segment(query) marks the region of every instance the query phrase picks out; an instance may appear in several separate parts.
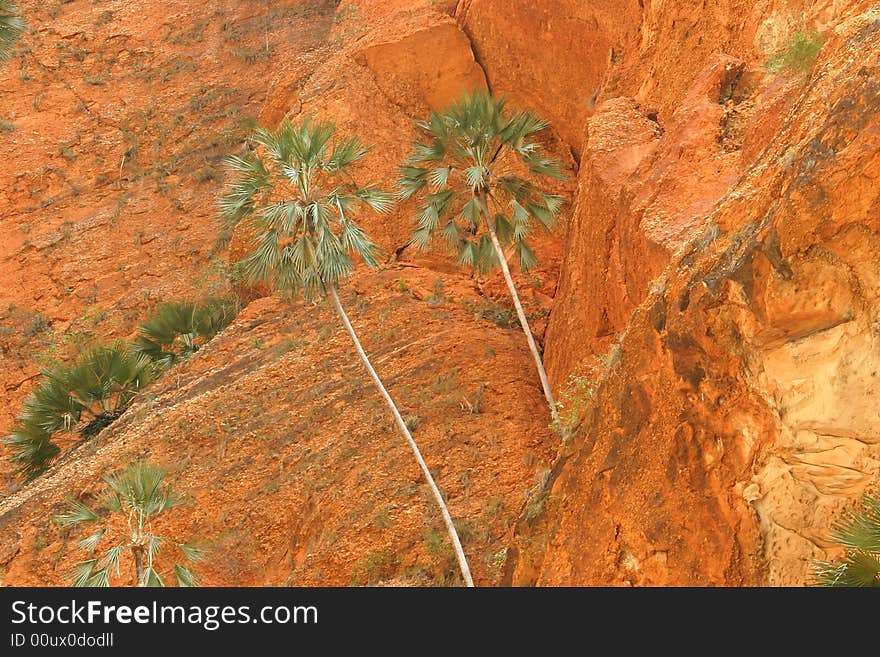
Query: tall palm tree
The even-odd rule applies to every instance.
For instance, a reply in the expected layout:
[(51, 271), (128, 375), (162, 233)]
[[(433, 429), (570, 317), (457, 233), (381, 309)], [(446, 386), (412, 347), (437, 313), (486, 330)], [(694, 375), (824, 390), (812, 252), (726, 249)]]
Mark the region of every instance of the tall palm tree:
[(443, 113), (433, 112), (428, 121), (416, 122), (423, 134), (415, 144), (407, 163), (400, 168), (399, 195), (403, 200), (421, 194), (423, 198), (411, 243), (424, 249), (439, 232), (449, 250), (457, 254), (459, 263), (483, 271), (500, 266), (536, 366), (554, 426), (562, 430), (557, 408), (545, 369), (512, 278), (504, 249), (511, 246), (522, 270), (527, 271), (538, 263), (527, 241), (534, 220), (549, 231), (563, 204), (563, 197), (544, 192), (522, 175), (527, 173), (564, 180), (565, 174), (559, 162), (542, 154), (534, 137), (549, 125), (529, 112), (506, 113), (505, 101), (481, 91), (468, 94)]
[(10, 59), (12, 55), (14, 43), (18, 40), (25, 29), (25, 23), (19, 16), (15, 2), (11, 0), (0, 0), (0, 61), (6, 61)]
[(57, 366), (43, 371), (41, 381), (24, 404), (24, 409), (13, 432), (4, 442), (13, 450), (12, 460), (18, 467), (18, 473), (31, 480), (46, 470), (61, 450), (52, 441), (53, 433), (77, 431), (84, 437), (93, 437), (118, 418), (140, 390), (155, 379), (155, 371), (149, 358), (130, 349), (126, 343), (120, 341), (110, 345), (94, 347), (87, 352), (74, 364)]
[(835, 524), (831, 538), (846, 548), (843, 558), (836, 562), (818, 562), (815, 566), (816, 577), (820, 585), (834, 587), (880, 587), (880, 498), (865, 495), (859, 508), (846, 514), (843, 519)]
[[(203, 555), (203, 550), (193, 545), (178, 542), (153, 534), (153, 522), (164, 512), (181, 504), (181, 498), (164, 482), (167, 472), (162, 466), (144, 461), (136, 461), (123, 470), (103, 478), (109, 489), (99, 503), (106, 512), (118, 514), (127, 520), (127, 532), (114, 536), (110, 528), (113, 523), (97, 527), (94, 533), (79, 541), (77, 546), (89, 552), (89, 558), (77, 563), (72, 572), (73, 586), (109, 587), (111, 576), (121, 577), (120, 560), (126, 553), (130, 554), (134, 567), (134, 584), (140, 587), (165, 585), (156, 561), (160, 551), (175, 547), (188, 561), (199, 561)], [(102, 518), (100, 514), (81, 501), (71, 498), (68, 502), (68, 510), (54, 518), (61, 527), (74, 527), (82, 524), (98, 526)], [(196, 577), (188, 567), (175, 563), (172, 568), (178, 585), (188, 587), (196, 585)], [(102, 540), (108, 535), (113, 538), (112, 545), (99, 556), (94, 556)]]
[(398, 408), (369, 360), (341, 303), (337, 289), (339, 282), (353, 272), (355, 264), (349, 255), (357, 255), (367, 266), (376, 267), (376, 247), (354, 220), (358, 206), (366, 205), (383, 214), (392, 208), (391, 196), (373, 187), (356, 185), (349, 174), (351, 167), (366, 155), (366, 149), (356, 137), (337, 136), (334, 124), (306, 120), (298, 126), (286, 119), (274, 130), (257, 130), (252, 138), (259, 148), (248, 156), (228, 158), (236, 179), (220, 202), (221, 217), (230, 230), (244, 220), (250, 234), (256, 236), (253, 249), (243, 260), (245, 274), (250, 280), (268, 282), (274, 289), (296, 293), (312, 298), (328, 294), (365, 368), (390, 409), (396, 423), (412, 451), (440, 509), (466, 585), (473, 586), (469, 568), (456, 530), (444, 500)]

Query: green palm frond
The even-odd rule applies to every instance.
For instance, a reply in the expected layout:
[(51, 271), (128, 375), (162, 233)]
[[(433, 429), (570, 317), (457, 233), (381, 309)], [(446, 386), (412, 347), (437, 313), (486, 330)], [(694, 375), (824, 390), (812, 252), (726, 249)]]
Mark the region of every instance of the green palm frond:
[(194, 573), (187, 568), (178, 564), (175, 564), (174, 571), (179, 587), (192, 587), (197, 586), (197, 579)]
[(68, 508), (66, 512), (59, 514), (54, 517), (55, 522), (62, 527), (74, 526), (83, 523), (90, 523), (98, 521), (100, 517), (95, 511), (85, 504), (74, 498), (69, 498), (67, 502)]
[(400, 199), (405, 200), (411, 197), (416, 193), (428, 185), (430, 170), (425, 168), (409, 165), (405, 165), (398, 168), (400, 176), (398, 183), (398, 190), (397, 194)]
[(71, 570), (71, 575), (72, 585), (75, 587), (81, 587), (88, 586), (88, 583), (92, 577), (96, 564), (97, 566), (98, 559), (90, 559), (77, 563)]
[(880, 552), (880, 499), (865, 495), (859, 508), (846, 514), (844, 518), (833, 527), (832, 539), (851, 549), (873, 552)]
[(226, 194), (221, 197), (218, 203), (221, 221), (225, 229), (231, 230), (245, 217), (252, 213), (261, 197), (270, 189), (270, 172), (261, 159), (252, 154), (242, 158), (231, 156), (226, 159), (227, 167), (235, 174), (235, 180)]
[(124, 469), (106, 476), (104, 480), (110, 488), (118, 497), (124, 507), (136, 511), (146, 519), (159, 514), (168, 509), (180, 504), (180, 500), (167, 485), (163, 484), (168, 471), (160, 465), (146, 461), (136, 461)]
[(339, 141), (333, 146), (332, 151), (324, 166), (329, 170), (336, 171), (343, 171), (351, 165), (363, 158), (367, 153), (367, 149), (360, 141), (357, 137), (349, 137)]
[(156, 569), (150, 566), (145, 569), (145, 586), (150, 587), (164, 587), (164, 582)]
[(335, 125), (307, 119), (297, 125), (286, 119), (274, 130), (259, 129), (252, 138), (259, 148), (246, 158), (236, 158), (230, 161), (235, 179), (220, 204), (222, 219), (233, 224), (244, 220), (255, 237), (252, 249), (241, 261), (246, 279), (252, 282), (263, 282), (290, 293), (302, 293), (308, 298), (322, 294), (327, 284), (335, 284), (352, 273), (356, 257), (372, 268), (377, 265), (377, 247), (355, 220), (359, 208), (366, 206), (383, 215), (393, 208), (393, 196), (372, 186), (358, 186), (351, 181), (350, 168), (365, 156), (367, 149), (355, 136), (337, 136)]
[(85, 586), (90, 587), (97, 587), (104, 588), (109, 587), (109, 573), (107, 567), (101, 567), (94, 571), (88, 580)]
[(529, 169), (533, 173), (550, 177), (559, 180), (563, 180), (567, 177), (561, 163), (557, 160), (539, 154), (534, 152), (531, 152), (523, 158)]
[(11, 434), (3, 440), (12, 452), (11, 459), (16, 467), (15, 472), (27, 481), (31, 481), (44, 472), (61, 451), (59, 447), (51, 441), (52, 434), (29, 420), (19, 422)]
[(7, 61), (12, 57), (14, 44), (21, 36), (26, 28), (25, 22), (21, 19), (15, 2), (8, 0), (0, 0), (0, 61)]
[(133, 350), (123, 341), (107, 346), (101, 346), (90, 349), (74, 365), (61, 365), (43, 371), (41, 381), (24, 403), (24, 409), (14, 430), (4, 441), (13, 450), (12, 459), (17, 465), (19, 474), (30, 480), (42, 473), (61, 450), (51, 441), (54, 432), (69, 432), (77, 430), (85, 437), (94, 436), (116, 419), (142, 388), (154, 380), (156, 373), (148, 357)]
[[(533, 251), (526, 242), (534, 222), (550, 230), (564, 204), (561, 197), (546, 193), (532, 182), (512, 172), (508, 162), (519, 161), (520, 169), (540, 177), (565, 178), (562, 164), (543, 154), (536, 138), (550, 124), (529, 112), (508, 113), (504, 99), (497, 99), (485, 92), (475, 92), (454, 103), (444, 112), (433, 112), (427, 121), (416, 122), (423, 134), (414, 144), (406, 164), (399, 169), (398, 195), (401, 199), (422, 196), (410, 244), (426, 248), (436, 235), (442, 237), (447, 249), (456, 253), (459, 263), (485, 270), (500, 264), (493, 248), (481, 239), (492, 220), (502, 246), (515, 246), (520, 265), (529, 269), (537, 264)], [(460, 208), (457, 215), (447, 218), (445, 213), (450, 206)], [(437, 195), (442, 193), (444, 197), (440, 203)]]
[(94, 552), (101, 540), (105, 532), (105, 529), (99, 529), (97, 532), (80, 540), (77, 544), (77, 548), (90, 552)]
[(107, 570), (108, 573), (114, 572), (117, 577), (120, 573), (120, 558), (122, 553), (125, 549), (125, 546), (121, 545), (117, 545), (108, 549), (104, 554), (100, 561)]
[(518, 260), (522, 271), (527, 272), (537, 266), (537, 259), (531, 248), (529, 246), (525, 241), (521, 240), (516, 242), (515, 249)]
[(152, 316), (139, 329), (140, 334), (132, 346), (135, 350), (147, 356), (161, 368), (169, 367), (199, 350), (204, 344), (212, 339), (236, 317), (238, 307), (231, 299), (214, 299), (202, 303), (188, 302), (173, 302), (160, 305)]
[(816, 579), (820, 585), (828, 587), (880, 587), (880, 561), (875, 554), (853, 550), (847, 552), (839, 562), (818, 562), (815, 566)]
[(815, 573), (818, 583), (824, 586), (863, 587), (863, 586), (880, 587), (880, 499), (866, 495), (862, 499), (858, 508), (844, 514), (843, 518), (835, 524), (832, 533), (832, 539), (846, 547), (844, 557), (836, 562), (816, 562)]
[(49, 433), (57, 431), (70, 431), (76, 426), (87, 407), (73, 394), (71, 378), (72, 366), (58, 366), (42, 372), (41, 382), (24, 404), (24, 419)]
[[(506, 244), (510, 242), (514, 239), (514, 235), (519, 225), (511, 222), (506, 215), (499, 213), (494, 216), (494, 226), (499, 240), (502, 244)], [(514, 212), (514, 218), (516, 218), (516, 214)], [(526, 223), (526, 229), (528, 227)]]
[(148, 559), (151, 561), (157, 557), (161, 551), (163, 547), (168, 541), (162, 537), (154, 535), (151, 535), (147, 542)]
[(207, 553), (206, 549), (197, 545), (180, 543), (178, 547), (187, 559), (193, 562), (197, 562), (201, 561), (206, 557)]
[(96, 416), (101, 412), (120, 410), (129, 404), (141, 389), (153, 382), (156, 373), (149, 358), (133, 349), (125, 342), (119, 341), (107, 346), (98, 346), (91, 349), (67, 372), (64, 382), (70, 393), (84, 408), (88, 408)]

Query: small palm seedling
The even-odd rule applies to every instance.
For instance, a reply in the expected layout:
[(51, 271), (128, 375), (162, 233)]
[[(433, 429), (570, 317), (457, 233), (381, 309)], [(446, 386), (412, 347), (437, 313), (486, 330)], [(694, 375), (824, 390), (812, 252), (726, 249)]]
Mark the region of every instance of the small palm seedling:
[[(110, 518), (106, 518), (86, 504), (73, 498), (68, 501), (68, 510), (54, 518), (61, 527), (90, 526), (95, 532), (77, 542), (79, 548), (88, 552), (88, 558), (76, 564), (72, 571), (72, 586), (109, 587), (112, 578), (122, 578), (124, 560), (130, 559), (133, 566), (133, 583), (137, 586), (164, 586), (168, 573), (164, 578), (158, 562), (161, 554), (163, 561), (170, 550), (176, 550), (187, 561), (199, 561), (203, 556), (203, 549), (157, 535), (153, 531), (153, 525), (163, 513), (181, 504), (182, 500), (164, 480), (167, 472), (161, 465), (138, 460), (122, 470), (103, 478), (109, 489), (100, 500), (100, 505)], [(190, 569), (177, 562), (166, 571), (172, 572), (179, 586), (196, 586), (196, 577)], [(125, 531), (116, 530), (124, 519)], [(99, 553), (102, 544), (110, 546)]]
[(373, 382), (387, 404), (416, 459), (439, 507), (457, 555), (465, 584), (473, 585), (463, 549), (443, 498), (401, 414), (368, 358), (344, 309), (337, 291), (338, 284), (353, 272), (355, 265), (351, 256), (359, 257), (367, 266), (376, 267), (376, 247), (355, 221), (356, 210), (365, 205), (380, 213), (388, 212), (392, 206), (391, 196), (373, 187), (355, 185), (349, 173), (353, 165), (364, 157), (366, 149), (356, 137), (336, 137), (335, 125), (307, 120), (298, 126), (285, 119), (275, 130), (257, 130), (253, 138), (259, 148), (245, 158), (233, 157), (228, 160), (236, 177), (229, 191), (220, 201), (221, 216), (228, 231), (244, 221), (248, 234), (255, 236), (253, 249), (242, 261), (246, 278), (269, 283), (273, 288), (290, 294), (303, 293), (307, 299), (327, 294), (332, 298), (335, 308)]
[(152, 317), (140, 327), (140, 334), (133, 345), (135, 350), (146, 355), (160, 367), (167, 368), (194, 353), (214, 337), (232, 321), (236, 314), (235, 304), (228, 300), (213, 300), (200, 304), (189, 302), (173, 302), (160, 305)]
[(12, 56), (14, 44), (21, 36), (25, 29), (25, 23), (20, 17), (15, 3), (11, 0), (0, 0), (0, 61), (8, 61)]
[(832, 539), (845, 547), (844, 557), (836, 562), (818, 562), (815, 566), (816, 579), (820, 585), (832, 587), (880, 587), (880, 498), (865, 495), (858, 509), (848, 512), (833, 528)]
[(484, 92), (476, 92), (455, 103), (444, 113), (433, 112), (429, 120), (416, 123), (423, 133), (401, 171), (398, 194), (403, 200), (421, 194), (422, 202), (411, 243), (423, 250), (435, 236), (441, 236), (448, 249), (456, 254), (460, 264), (484, 271), (500, 266), (535, 362), (554, 425), (561, 430), (558, 412), (546, 373), (509, 269), (505, 247), (511, 247), (523, 272), (533, 268), (538, 262), (528, 243), (534, 221), (549, 231), (563, 204), (562, 197), (546, 193), (519, 173), (526, 173), (558, 179), (565, 179), (561, 163), (542, 154), (534, 138), (549, 125), (529, 112), (506, 113), (505, 100), (498, 100)]
[(11, 435), (5, 441), (13, 451), (12, 460), (16, 463), (19, 473), (29, 480), (44, 472), (50, 463), (61, 451), (52, 441), (53, 434), (75, 432), (86, 438), (94, 436), (120, 416), (141, 389), (153, 381), (155, 377), (154, 367), (146, 356), (134, 352), (123, 341), (111, 345), (94, 347), (73, 365), (55, 367), (43, 371), (41, 381), (24, 405), (24, 411)]

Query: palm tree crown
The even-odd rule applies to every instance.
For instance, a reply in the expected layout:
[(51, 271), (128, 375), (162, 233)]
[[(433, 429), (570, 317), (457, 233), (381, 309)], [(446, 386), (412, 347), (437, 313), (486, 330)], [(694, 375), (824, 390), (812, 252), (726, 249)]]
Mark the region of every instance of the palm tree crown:
[[(89, 552), (89, 558), (77, 564), (72, 571), (74, 586), (109, 586), (111, 575), (121, 576), (120, 559), (126, 552), (131, 554), (135, 568), (135, 581), (138, 586), (165, 586), (156, 561), (160, 549), (172, 546), (178, 549), (187, 560), (196, 561), (202, 558), (203, 550), (195, 546), (177, 542), (153, 533), (152, 523), (162, 513), (181, 504), (181, 498), (164, 482), (167, 472), (161, 465), (139, 460), (120, 471), (103, 478), (109, 489), (99, 503), (106, 512), (119, 514), (127, 519), (127, 531), (98, 557), (94, 554), (109, 530), (101, 526), (92, 534), (78, 542), (78, 547)], [(61, 527), (77, 526), (81, 524), (97, 525), (101, 519), (100, 514), (79, 500), (69, 499), (67, 511), (54, 517)], [(194, 574), (185, 566), (174, 564), (173, 571), (179, 586), (193, 586), (196, 582)]]
[(12, 0), (0, 0), (0, 61), (6, 61), (11, 58), (13, 45), (25, 30), (25, 22), (19, 17), (16, 5)]
[(407, 199), (419, 193), (425, 193), (411, 242), (423, 249), (439, 231), (449, 250), (457, 254), (459, 263), (487, 270), (500, 265), (483, 221), (491, 221), (502, 246), (514, 245), (517, 258), (523, 271), (537, 265), (534, 254), (527, 241), (533, 219), (549, 230), (563, 205), (563, 197), (545, 193), (519, 173), (526, 172), (564, 180), (565, 175), (559, 162), (542, 154), (540, 146), (533, 138), (549, 125), (529, 112), (506, 113), (506, 100), (494, 98), (485, 92), (476, 92), (455, 103), (444, 113), (433, 112), (429, 120), (416, 123), (424, 134), (415, 144), (407, 163), (400, 168), (399, 197)]
[(244, 221), (256, 241), (255, 249), (244, 259), (245, 274), (251, 281), (266, 281), (276, 288), (294, 292), (302, 291), (307, 298), (320, 294), (353, 271), (354, 264), (350, 256), (356, 254), (369, 266), (376, 266), (376, 247), (353, 219), (359, 205), (366, 204), (382, 214), (391, 209), (391, 196), (373, 187), (356, 185), (349, 174), (351, 166), (366, 155), (367, 150), (356, 137), (335, 138), (336, 130), (332, 123), (318, 123), (308, 119), (298, 126), (286, 119), (274, 130), (257, 129), (253, 138), (259, 148), (245, 157), (230, 157), (227, 162), (237, 175), (229, 191), (220, 201), (221, 218), (229, 229)]

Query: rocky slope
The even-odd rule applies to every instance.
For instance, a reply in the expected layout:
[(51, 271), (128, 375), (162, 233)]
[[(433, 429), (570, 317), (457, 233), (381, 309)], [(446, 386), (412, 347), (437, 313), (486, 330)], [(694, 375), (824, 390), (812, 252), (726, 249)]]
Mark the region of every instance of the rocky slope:
[[(224, 154), (241, 149), (249, 125), (315, 114), (361, 134), (374, 146), (360, 176), (389, 186), (413, 136), (413, 120), (470, 88), (484, 86), (553, 120), (551, 147), (575, 172), (564, 192), (574, 199), (561, 227), (537, 246), (543, 268), (520, 280), (537, 321), (549, 373), (577, 431), (562, 447), (551, 434), (521, 334), (481, 319), (504, 290), (498, 276), (471, 278), (434, 253), (416, 254), (406, 247), (412, 207), (365, 221), (388, 255), (379, 274), (359, 274), (346, 298), (366, 345), (407, 413), (418, 417), (417, 439), (447, 496), (479, 584), (804, 584), (812, 559), (828, 555), (827, 529), (840, 510), (877, 481), (880, 464), (876, 410), (878, 256), (878, 69), (880, 9), (860, 0), (515, 2), (493, 0), (357, 2), (238, 3), (93, 3), (21, 3), (32, 27), (23, 57), (0, 70), (4, 119), (1, 198), (6, 239), (0, 248), (3, 423), (9, 423), (33, 384), (38, 360), (65, 356), (96, 336), (126, 335), (158, 300), (227, 290), (228, 265), (247, 236), (235, 235), (227, 253), (212, 221)], [(232, 326), (193, 359), (158, 383), (107, 432), (67, 453), (43, 478), (22, 488), (9, 477), (0, 507), (0, 577), (5, 584), (62, 584), (74, 556), (74, 537), (49, 523), (67, 494), (95, 493), (101, 475), (142, 454), (169, 464), (174, 483), (196, 499), (169, 521), (168, 531), (197, 534), (217, 549), (201, 571), (210, 584), (444, 583), (454, 581), (454, 566), (414, 463), (369, 387), (330, 309), (261, 298), (252, 302)], [(766, 66), (801, 31), (822, 50), (775, 68)], [(480, 393), (483, 413), (470, 412)]]

